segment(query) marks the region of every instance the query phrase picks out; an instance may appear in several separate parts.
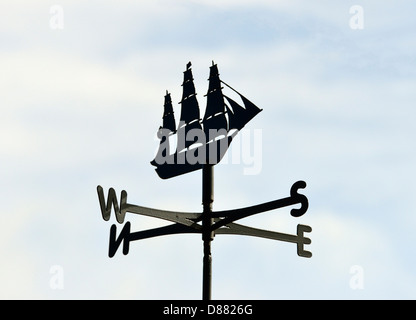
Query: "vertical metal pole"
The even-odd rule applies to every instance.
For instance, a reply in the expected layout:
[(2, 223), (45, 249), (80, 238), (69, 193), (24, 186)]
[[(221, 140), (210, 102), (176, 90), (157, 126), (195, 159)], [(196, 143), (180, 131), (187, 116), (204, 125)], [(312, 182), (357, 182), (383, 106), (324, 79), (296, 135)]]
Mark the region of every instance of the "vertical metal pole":
[(209, 164), (203, 164), (202, 191), (202, 202), (203, 206), (202, 225), (202, 230), (203, 250), (204, 254), (203, 259), (203, 285), (202, 300), (211, 300), (212, 265), (211, 246), (211, 242), (214, 237), (214, 232), (211, 231), (211, 227), (213, 222), (212, 217), (212, 204), (214, 199), (213, 192), (213, 175), (214, 169), (213, 165)]

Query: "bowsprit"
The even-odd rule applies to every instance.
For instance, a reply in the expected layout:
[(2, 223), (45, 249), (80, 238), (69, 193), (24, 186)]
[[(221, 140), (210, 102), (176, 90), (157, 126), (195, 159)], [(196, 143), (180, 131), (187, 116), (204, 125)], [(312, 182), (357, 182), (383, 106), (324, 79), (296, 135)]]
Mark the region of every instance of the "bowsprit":
[[(160, 143), (156, 156), (151, 162), (160, 178), (167, 179), (198, 170), (202, 170), (202, 212), (183, 212), (162, 210), (140, 206), (128, 203), (126, 190), (121, 191), (120, 203), (113, 188), (109, 189), (106, 202), (104, 190), (101, 186), (97, 186), (97, 190), (102, 217), (108, 222), (113, 207), (117, 222), (124, 225), (117, 237), (117, 227), (114, 223), (110, 229), (109, 249), (108, 253), (110, 258), (114, 256), (122, 244), (122, 254), (128, 254), (130, 242), (158, 236), (185, 233), (197, 233), (202, 235), (203, 245), (203, 263), (202, 296), (203, 300), (211, 300), (212, 264), (211, 243), (216, 235), (226, 234), (252, 236), (294, 243), (297, 247), (297, 254), (302, 257), (310, 258), (313, 254), (304, 247), (312, 242), (305, 235), (313, 230), (307, 225), (297, 224), (296, 235), (258, 229), (235, 223), (237, 220), (260, 213), (280, 208), (296, 205), (301, 205), (291, 209), (290, 214), (298, 218), (305, 214), (309, 205), (307, 197), (298, 191), (307, 187), (305, 181), (297, 181), (290, 188), (289, 196), (268, 202), (243, 208), (221, 211), (213, 211), (214, 192), (214, 166), (221, 161), (231, 143), (240, 130), (262, 110), (233, 88), (220, 79), (217, 65), (213, 62), (210, 71), (205, 114), (201, 120), (191, 67), (191, 62), (187, 64), (184, 74), (180, 119), (177, 127), (170, 93), (166, 92), (164, 104), (163, 123), (158, 132)], [(124, 222), (126, 213), (143, 215), (173, 222), (169, 225), (144, 231), (132, 232), (130, 222)], [(238, 95), (244, 106), (232, 99), (222, 91), (226, 87)], [(176, 138), (176, 144), (172, 147), (171, 140)]]

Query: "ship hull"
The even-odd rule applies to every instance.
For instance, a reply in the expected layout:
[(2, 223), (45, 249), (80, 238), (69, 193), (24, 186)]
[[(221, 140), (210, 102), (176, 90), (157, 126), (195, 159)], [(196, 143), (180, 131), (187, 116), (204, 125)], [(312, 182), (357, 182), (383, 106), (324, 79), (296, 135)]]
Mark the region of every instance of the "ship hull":
[[(156, 172), (161, 179), (167, 179), (198, 170), (202, 168), (204, 164), (209, 164), (216, 165), (221, 161), (233, 139), (233, 135), (228, 137), (225, 137), (216, 141), (212, 141), (206, 144), (179, 154), (175, 153), (162, 164), (157, 164), (154, 159), (151, 164), (156, 166)], [(187, 153), (192, 152), (192, 156)]]

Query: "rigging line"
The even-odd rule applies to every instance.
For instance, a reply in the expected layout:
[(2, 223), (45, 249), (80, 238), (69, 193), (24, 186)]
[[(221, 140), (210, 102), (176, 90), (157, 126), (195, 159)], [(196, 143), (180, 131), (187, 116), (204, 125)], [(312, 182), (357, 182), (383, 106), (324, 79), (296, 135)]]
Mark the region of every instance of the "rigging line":
[(235, 89), (226, 83), (222, 80), (219, 81), (222, 82), (224, 84), (239, 95), (242, 96), (242, 94), (240, 93)]

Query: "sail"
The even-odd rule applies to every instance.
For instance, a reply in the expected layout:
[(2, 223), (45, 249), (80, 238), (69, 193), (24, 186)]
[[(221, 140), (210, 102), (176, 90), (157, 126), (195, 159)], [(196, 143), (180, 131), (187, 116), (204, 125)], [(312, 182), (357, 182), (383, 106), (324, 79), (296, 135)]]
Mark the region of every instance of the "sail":
[(169, 94), (167, 90), (164, 100), (164, 111), (162, 119), (163, 120), (163, 124), (159, 129), (157, 134), (160, 140), (159, 147), (155, 158), (151, 162), (152, 165), (157, 166), (166, 162), (171, 162), (173, 158), (171, 156), (171, 150), (169, 142), (169, 136), (176, 132), (176, 126), (170, 93)]
[(182, 106), (181, 110), (181, 114), (180, 121), (187, 123), (189, 123), (195, 120), (199, 120), (200, 118), (200, 114), (198, 102), (196, 98), (196, 95), (191, 95), (184, 99), (180, 102)]
[(219, 76), (217, 65), (213, 64), (210, 68), (209, 85), (207, 96), (207, 104), (203, 120), (204, 131), (208, 140), (212, 140), (215, 136), (213, 138), (213, 132), (221, 130), (228, 130), (228, 124), (227, 119), (225, 115), (225, 106), (224, 97), (222, 92), (221, 83)]
[(163, 128), (168, 129), (173, 132), (172, 133), (176, 131), (176, 127), (174, 115), (170, 93), (167, 92), (169, 91), (166, 91), (164, 107), (163, 122)]
[(246, 98), (243, 95), (239, 94), (244, 104), (246, 111), (246, 113), (249, 119), (246, 121), (248, 122), (256, 115), (263, 110), (259, 108), (254, 104)]
[(188, 148), (194, 143), (198, 141), (198, 137), (200, 136), (199, 132), (194, 131), (190, 133), (191, 130), (198, 130), (202, 132), (202, 130), (201, 125), (199, 121), (195, 120), (195, 121), (188, 124), (184, 124), (181, 121), (177, 131), (177, 136), (178, 140), (177, 145), (177, 153), (181, 152), (185, 149)]
[(196, 98), (195, 86), (194, 85), (192, 72), (190, 63), (188, 63), (186, 72), (184, 72), (183, 91), (182, 99), (180, 103), (181, 105), (181, 113), (180, 120), (188, 124), (189, 123), (197, 119), (200, 120), (200, 112), (198, 102)]
[(235, 129), (240, 130), (254, 117), (263, 109), (260, 109), (248, 100), (242, 96), (241, 96), (244, 104), (246, 108), (244, 108), (239, 104), (235, 101), (227, 96), (224, 96), (232, 109), (226, 106), (229, 120), (229, 129)]
[(239, 95), (244, 105), (244, 108), (238, 103), (229, 97), (225, 95), (224, 96), (231, 108), (231, 109), (226, 105), (227, 112), (229, 121), (229, 130), (234, 129), (240, 130), (253, 118), (260, 112), (263, 110), (259, 108), (249, 100), (237, 91), (227, 84), (225, 82), (221, 81), (224, 84)]
[(183, 149), (187, 148), (194, 143), (197, 139), (190, 141), (186, 140), (189, 131), (195, 129), (202, 130), (200, 122), (200, 112), (198, 102), (196, 96), (195, 87), (193, 81), (193, 77), (191, 67), (191, 63), (187, 63), (187, 70), (184, 72), (183, 91), (182, 99), (180, 103), (181, 104), (181, 108), (180, 125), (178, 126), (177, 137), (178, 141), (177, 146), (177, 152), (181, 152)]

